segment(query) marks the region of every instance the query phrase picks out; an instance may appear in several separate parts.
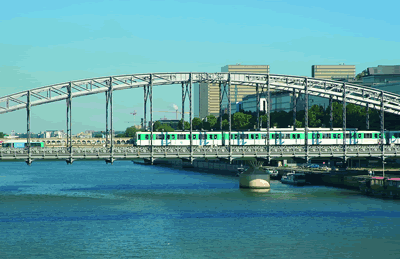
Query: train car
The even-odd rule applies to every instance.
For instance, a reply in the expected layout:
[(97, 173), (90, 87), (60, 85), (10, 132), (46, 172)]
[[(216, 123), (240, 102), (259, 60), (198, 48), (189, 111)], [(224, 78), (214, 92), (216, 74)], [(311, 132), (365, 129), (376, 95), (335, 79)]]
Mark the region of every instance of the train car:
[[(190, 145), (190, 132), (174, 131), (176, 132), (153, 132), (153, 139), (152, 144), (155, 146), (186, 146)], [(210, 131), (211, 132), (196, 132), (198, 131), (192, 133), (192, 145), (197, 146), (201, 146), (222, 145), (222, 133)], [(139, 146), (147, 146), (151, 143), (150, 139), (151, 135), (150, 132), (137, 132), (136, 145)]]
[[(10, 148), (23, 148), (27, 147), (27, 142), (15, 141), (12, 141), (8, 142), (3, 142), (1, 146), (5, 148), (7, 147)], [(44, 142), (30, 142), (30, 146), (33, 147), (44, 147)]]

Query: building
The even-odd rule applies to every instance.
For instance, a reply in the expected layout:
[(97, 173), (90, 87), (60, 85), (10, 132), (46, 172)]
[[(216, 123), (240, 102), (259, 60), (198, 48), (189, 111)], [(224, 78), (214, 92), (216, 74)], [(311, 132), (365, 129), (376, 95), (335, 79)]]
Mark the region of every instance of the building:
[[(194, 90), (194, 116), (197, 117), (204, 118), (208, 115), (214, 115), (218, 117), (220, 112), (219, 93), (219, 84), (200, 83), (195, 85)], [(244, 73), (254, 73), (267, 74), (271, 71), (269, 65), (243, 65), (238, 64), (234, 65), (227, 65), (221, 68), (221, 72)], [(231, 102), (236, 103), (241, 102), (244, 97), (248, 95), (255, 94), (255, 87), (251, 86), (235, 85), (231, 85), (230, 95), (231, 97)], [(227, 100), (225, 96), (222, 104), (224, 110), (227, 106)]]
[[(271, 92), (271, 112), (277, 112), (282, 111), (289, 112), (293, 110), (294, 98), (292, 92), (282, 91), (278, 92)], [(240, 110), (253, 112), (257, 112), (257, 107), (256, 94), (252, 94), (254, 95), (249, 95), (243, 98), (241, 102), (232, 103), (232, 113), (239, 112)], [(319, 105), (326, 109), (329, 104), (329, 99), (316, 96), (309, 95), (309, 107), (315, 105)], [(304, 106), (305, 102), (304, 94), (296, 94), (296, 110), (300, 111), (304, 110)], [(266, 102), (267, 100), (265, 96), (260, 96), (260, 112), (267, 112)]]
[(378, 84), (389, 83), (400, 82), (400, 65), (391, 66), (379, 65), (377, 66), (379, 67), (370, 67), (366, 69), (366, 75), (362, 77), (363, 83), (365, 85), (374, 86), (372, 85)]
[(342, 64), (344, 65), (312, 65), (312, 76), (313, 78), (324, 79), (336, 80), (341, 79), (354, 79), (356, 75), (355, 74), (356, 70), (355, 65), (346, 65)]

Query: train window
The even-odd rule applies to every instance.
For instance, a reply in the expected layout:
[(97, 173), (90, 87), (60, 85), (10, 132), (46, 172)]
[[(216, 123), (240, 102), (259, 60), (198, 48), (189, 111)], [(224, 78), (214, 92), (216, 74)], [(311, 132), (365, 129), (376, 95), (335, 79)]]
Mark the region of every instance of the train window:
[(300, 139), (300, 134), (297, 134), (297, 139)]
[(214, 139), (217, 139), (217, 134), (214, 134)]
[(365, 133), (364, 136), (364, 138), (372, 138), (372, 133)]
[(267, 139), (267, 134), (263, 134), (261, 135), (262, 139)]
[(200, 135), (199, 134), (199, 139), (204, 139), (202, 140), (206, 139), (206, 135), (204, 134)]
[(336, 139), (336, 134), (333, 134), (333, 139)]
[(358, 138), (361, 138), (361, 133), (359, 133), (358, 136)]
[(255, 139), (259, 139), (259, 134), (255, 134)]
[(177, 137), (178, 140), (185, 140), (186, 139), (186, 135), (184, 134), (178, 134)]
[(167, 140), (169, 140), (171, 136), (169, 135), (167, 135)]
[(350, 134), (348, 133), (346, 133), (345, 137), (346, 135), (346, 139), (349, 138), (350, 138)]
[(145, 139), (148, 140), (149, 140), (149, 134), (145, 134)]
[(337, 134), (337, 138), (340, 139), (341, 138), (341, 134)]
[(374, 135), (374, 138), (378, 138), (378, 134), (376, 132)]
[(251, 139), (254, 139), (254, 134), (250, 134)]
[(275, 137), (275, 134), (272, 134), (272, 139), (276, 138)]
[(156, 137), (156, 139), (164, 140), (165, 138), (166, 137), (162, 134), (157, 134)]
[(198, 138), (196, 136), (198, 135), (192, 135), (192, 139), (196, 140)]

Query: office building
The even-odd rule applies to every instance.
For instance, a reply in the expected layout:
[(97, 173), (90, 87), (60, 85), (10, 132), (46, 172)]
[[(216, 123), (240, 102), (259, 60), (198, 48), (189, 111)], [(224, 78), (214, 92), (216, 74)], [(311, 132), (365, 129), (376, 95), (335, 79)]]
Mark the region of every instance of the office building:
[(342, 64), (344, 65), (312, 65), (312, 76), (313, 78), (324, 79), (336, 80), (343, 79), (355, 78), (355, 69), (356, 71), (355, 65), (346, 65)]
[[(195, 117), (205, 118), (208, 115), (212, 114), (218, 117), (220, 112), (219, 93), (219, 84), (200, 83), (195, 85), (194, 90), (194, 113)], [(271, 71), (269, 65), (243, 65), (238, 64), (234, 65), (228, 65), (221, 68), (221, 72), (244, 73), (254, 73), (267, 74)], [(230, 95), (232, 103), (237, 103), (242, 101), (245, 96), (255, 94), (255, 86), (231, 85)], [(227, 99), (225, 96), (222, 103), (223, 109), (227, 109)]]
[(362, 77), (363, 83), (363, 84), (372, 86), (376, 84), (389, 83), (399, 82), (400, 80), (400, 65), (392, 66), (378, 65), (378, 67), (370, 67), (366, 69), (366, 75)]

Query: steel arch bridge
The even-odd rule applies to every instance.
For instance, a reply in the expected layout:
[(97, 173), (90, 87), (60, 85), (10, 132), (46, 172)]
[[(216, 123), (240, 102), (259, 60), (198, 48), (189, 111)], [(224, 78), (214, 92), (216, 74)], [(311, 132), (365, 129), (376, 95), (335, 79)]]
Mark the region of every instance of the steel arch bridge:
[[(231, 113), (230, 85), (246, 85), (255, 87), (258, 99), (261, 94), (267, 94), (267, 112), (270, 113), (270, 89), (282, 90), (305, 94), (305, 105), (308, 105), (308, 95), (329, 98), (332, 106), (332, 100), (343, 102), (343, 132), (346, 132), (346, 103), (350, 103), (379, 110), (381, 114), (381, 133), (384, 129), (383, 120), (384, 112), (400, 115), (400, 95), (364, 86), (344, 82), (298, 76), (269, 74), (243, 73), (204, 73), (180, 72), (176, 73), (157, 73), (125, 75), (102, 77), (73, 81), (36, 88), (0, 97), (0, 114), (11, 112), (23, 109), (27, 109), (27, 122), (28, 146), (27, 163), (31, 164), (30, 139), (30, 108), (34, 106), (65, 100), (67, 101), (67, 138), (70, 156), (66, 163), (72, 163), (73, 159), (72, 139), (72, 122), (71, 110), (73, 98), (106, 92), (106, 129), (108, 133), (108, 113), (110, 109), (110, 123), (112, 132), (112, 95), (113, 91), (136, 88), (144, 88), (144, 112), (146, 121), (146, 102), (150, 102), (150, 119), (152, 123), (152, 87), (157, 86), (182, 84), (182, 104), (187, 97), (190, 103), (190, 132), (192, 132), (192, 104), (192, 83), (214, 83), (220, 85), (220, 107), (225, 93), (228, 99), (229, 113)], [(308, 133), (308, 106), (305, 110), (305, 133)], [(111, 133), (110, 162), (114, 160), (113, 142)], [(304, 149), (304, 155), (308, 161), (310, 148), (306, 143)], [(382, 138), (380, 149), (382, 160), (385, 156)], [(347, 148), (344, 142), (343, 147), (343, 157), (346, 161), (347, 153)], [(192, 162), (193, 156), (192, 143), (188, 155)], [(149, 152), (151, 161), (154, 157), (153, 146)], [(267, 158), (271, 158), (271, 151), (268, 143)], [(232, 160), (232, 150), (229, 145), (229, 159)], [(270, 116), (268, 116), (267, 130), (270, 130)], [(229, 116), (229, 131), (231, 131), (231, 116)], [(332, 127), (332, 113), (331, 115), (331, 129)], [(294, 119), (296, 111), (294, 107)], [(153, 128), (150, 133), (153, 134)], [(307, 143), (307, 134), (305, 134)]]

